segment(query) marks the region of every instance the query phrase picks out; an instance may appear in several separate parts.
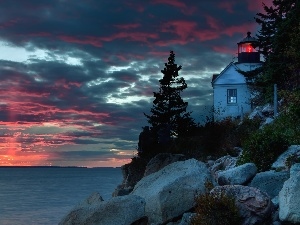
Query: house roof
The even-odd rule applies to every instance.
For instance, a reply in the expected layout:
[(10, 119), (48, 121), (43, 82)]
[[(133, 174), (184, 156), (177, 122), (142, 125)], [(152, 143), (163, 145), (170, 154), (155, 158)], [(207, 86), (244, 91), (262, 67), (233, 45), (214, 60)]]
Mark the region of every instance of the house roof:
[(236, 63), (232, 62), (218, 75), (214, 74), (212, 78), (212, 86), (217, 85), (222, 85), (241, 84), (245, 84), (246, 82), (245, 76), (238, 72), (240, 70), (245, 71), (249, 71), (261, 66), (261, 63)]

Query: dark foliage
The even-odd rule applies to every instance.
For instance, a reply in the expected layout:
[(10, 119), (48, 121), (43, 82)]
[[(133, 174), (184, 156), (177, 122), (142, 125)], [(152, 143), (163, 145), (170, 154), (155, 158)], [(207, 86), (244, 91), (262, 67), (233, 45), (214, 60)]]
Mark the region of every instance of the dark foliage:
[(268, 7), (264, 4), (264, 9), (265, 13), (257, 13), (256, 21), (261, 27), (257, 36), (259, 42), (258, 46), (262, 55), (265, 59), (263, 66), (259, 69), (247, 74), (248, 81), (254, 81), (253, 88), (261, 94), (253, 101), (263, 103), (272, 101), (273, 89), (273, 85), (277, 84), (279, 90), (294, 90), (299, 88), (300, 82), (300, 24), (299, 22), (300, 6), (299, 0), (273, 0), (273, 6)]
[(159, 132), (168, 128), (169, 136), (174, 137), (178, 137), (186, 135), (189, 131), (195, 124), (193, 120), (190, 115), (190, 112), (186, 112), (187, 107), (188, 103), (183, 101), (181, 97), (181, 92), (187, 88), (187, 85), (183, 77), (180, 78), (178, 73), (182, 67), (175, 64), (175, 55), (173, 51), (171, 51), (167, 63), (165, 63), (165, 68), (161, 71), (163, 75), (163, 78), (159, 80), (160, 85), (159, 92), (154, 92), (154, 97), (153, 106), (151, 109), (151, 115), (145, 115), (149, 123), (152, 127), (151, 129), (158, 135), (158, 138), (160, 138)]

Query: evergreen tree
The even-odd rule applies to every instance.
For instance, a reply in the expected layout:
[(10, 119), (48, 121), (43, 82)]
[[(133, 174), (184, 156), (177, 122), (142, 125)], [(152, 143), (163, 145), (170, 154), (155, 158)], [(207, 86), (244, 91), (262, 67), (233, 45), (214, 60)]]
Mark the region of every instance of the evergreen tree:
[(151, 115), (144, 114), (148, 120), (149, 124), (151, 124), (153, 130), (158, 136), (162, 132), (169, 132), (169, 137), (174, 136), (178, 137), (183, 136), (195, 125), (193, 120), (190, 116), (190, 112), (186, 112), (187, 107), (188, 103), (183, 101), (181, 97), (181, 92), (187, 88), (187, 85), (183, 77), (180, 78), (178, 73), (182, 67), (175, 64), (175, 55), (173, 51), (171, 51), (167, 63), (165, 63), (165, 68), (161, 71), (163, 75), (163, 78), (159, 80), (160, 86), (158, 92), (154, 92), (154, 97), (153, 106), (151, 109)]
[(299, 51), (300, 46), (298, 45), (299, 41), (300, 28), (299, 27), (299, 0), (273, 0), (273, 6), (268, 7), (264, 4), (264, 9), (265, 13), (257, 13), (256, 22), (261, 26), (257, 36), (259, 43), (258, 47), (265, 60), (262, 67), (246, 75), (250, 81), (254, 81), (254, 87), (260, 92), (259, 99), (265, 102), (269, 102), (272, 98), (273, 94), (273, 85), (277, 84), (279, 90), (286, 90), (299, 88)]

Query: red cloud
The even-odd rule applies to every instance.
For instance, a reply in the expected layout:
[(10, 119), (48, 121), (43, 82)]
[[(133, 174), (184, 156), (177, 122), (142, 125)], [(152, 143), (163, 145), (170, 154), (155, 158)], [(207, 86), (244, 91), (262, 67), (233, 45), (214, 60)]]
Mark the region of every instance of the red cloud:
[(247, 1), (248, 7), (248, 8), (250, 11), (259, 12), (264, 12), (263, 7), (263, 3), (268, 6), (272, 6), (273, 4), (272, 5), (273, 0), (249, 0)]
[(153, 0), (152, 3), (155, 4), (163, 4), (170, 5), (174, 7), (179, 8), (183, 13), (188, 14), (193, 14), (196, 10), (196, 8), (194, 7), (187, 7), (187, 5), (183, 2), (179, 0)]
[(185, 3), (178, 0), (155, 0), (151, 2), (154, 4), (165, 4), (180, 8), (186, 8), (186, 4)]
[(147, 43), (149, 39), (156, 39), (158, 38), (158, 34), (145, 32), (120, 32), (113, 35), (107, 37), (103, 37), (100, 39), (107, 42), (112, 41), (116, 39), (125, 39), (129, 41), (134, 41), (145, 42)]
[(141, 26), (141, 25), (137, 23), (133, 23), (131, 24), (127, 24), (117, 25), (113, 25), (116, 27), (120, 29), (126, 29), (124, 30), (130, 29), (134, 29)]
[(204, 16), (206, 17), (207, 23), (210, 27), (210, 28), (215, 29), (220, 29), (220, 23), (213, 17), (209, 15)]
[(192, 36), (197, 27), (197, 23), (192, 21), (171, 21), (164, 24), (163, 24), (161, 32), (168, 32), (177, 34), (177, 35), (183, 39), (187, 39), (187, 37)]

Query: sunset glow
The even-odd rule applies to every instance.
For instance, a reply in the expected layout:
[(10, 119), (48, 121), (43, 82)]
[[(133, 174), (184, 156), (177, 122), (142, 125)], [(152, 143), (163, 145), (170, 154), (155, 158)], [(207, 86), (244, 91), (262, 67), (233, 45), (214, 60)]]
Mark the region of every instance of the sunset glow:
[[(144, 2), (134, 0), (129, 3), (125, 1), (66, 1), (56, 0), (50, 1), (12, 0), (0, 2), (0, 78), (0, 166), (82, 166), (93, 167), (110, 166), (117, 167), (129, 162), (135, 156), (139, 134), (147, 122), (144, 113), (149, 113), (153, 99), (153, 92), (158, 90), (158, 81), (162, 76), (161, 72), (171, 49), (176, 53), (176, 63), (182, 65), (181, 74), (189, 85), (182, 97), (189, 103), (188, 111), (193, 111), (192, 117), (200, 123), (212, 104), (211, 76), (219, 72), (230, 62), (236, 58), (238, 52), (237, 43), (243, 39), (249, 30), (255, 35), (258, 27), (253, 18), (257, 12), (262, 11), (262, 0), (194, 1), (189, 4), (182, 0), (159, 0)], [(266, 0), (267, 6), (272, 0)], [(245, 51), (254, 51), (248, 47)]]

